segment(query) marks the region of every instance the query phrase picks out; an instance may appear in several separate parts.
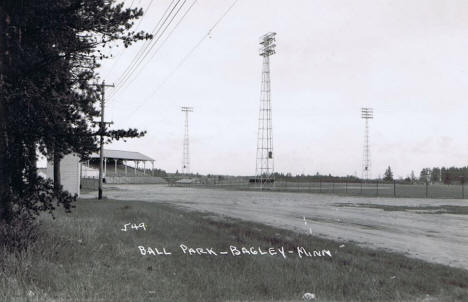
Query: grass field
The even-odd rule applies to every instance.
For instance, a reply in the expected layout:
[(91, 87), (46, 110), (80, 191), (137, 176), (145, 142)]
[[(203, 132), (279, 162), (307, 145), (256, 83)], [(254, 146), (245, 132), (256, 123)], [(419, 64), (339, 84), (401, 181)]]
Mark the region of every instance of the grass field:
[[(92, 200), (80, 200), (72, 214), (67, 215), (59, 211), (55, 220), (47, 216), (42, 216), (39, 240), (22, 253), (11, 254), (0, 248), (0, 301), (301, 301), (305, 292), (315, 293), (318, 301), (464, 301), (468, 295), (468, 271), (411, 259), (401, 255), (361, 248), (349, 243), (336, 242), (252, 223), (217, 216), (208, 213), (188, 212), (166, 205), (132, 201)], [(280, 255), (185, 255), (180, 248), (180, 243), (192, 247), (213, 248), (214, 252), (228, 250), (230, 245), (241, 247), (261, 247), (265, 252), (269, 247), (293, 250), (299, 246), (309, 250), (329, 250), (333, 257), (302, 257), (292, 253), (285, 258)], [(142, 256), (138, 246), (149, 246), (162, 250), (171, 251), (172, 255)], [(126, 223), (143, 223), (148, 229), (121, 231)]]

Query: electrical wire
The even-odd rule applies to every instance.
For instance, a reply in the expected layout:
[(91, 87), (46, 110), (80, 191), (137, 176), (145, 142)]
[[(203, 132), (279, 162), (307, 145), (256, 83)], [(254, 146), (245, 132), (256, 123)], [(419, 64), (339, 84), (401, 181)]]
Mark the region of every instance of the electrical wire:
[(129, 114), (127, 115), (126, 120), (127, 120), (140, 109), (155, 95), (159, 92), (162, 88), (176, 73), (185, 63), (205, 40), (206, 38), (210, 37), (217, 26), (218, 26), (237, 3), (240, 0), (235, 0), (231, 5), (215, 23), (208, 31), (194, 46), (182, 59), (175, 68), (168, 75), (155, 90), (152, 91), (144, 101)]
[[(143, 50), (137, 54), (134, 59), (130, 65), (126, 70), (123, 75), (119, 80), (117, 84), (117, 88), (113, 92), (112, 96), (110, 98), (112, 99), (116, 94), (125, 84), (135, 71), (140, 65), (148, 55), (151, 50), (156, 44), (167, 29), (173, 21), (174, 19), (180, 11), (187, 0), (183, 0), (182, 5), (181, 4), (173, 16), (174, 9), (175, 11), (178, 5), (182, 0), (178, 0), (164, 19), (161, 24), (158, 28), (154, 33), (157, 38), (156, 40), (152, 40), (143, 48), (139, 50)], [(172, 19), (167, 24), (167, 22), (172, 15)]]
[[(130, 63), (119, 78), (118, 78), (117, 82), (120, 82), (123, 77), (137, 60), (140, 55), (144, 52), (150, 44), (151, 42), (147, 40), (140, 46), (140, 47), (136, 55), (135, 55)], [(172, 7), (176, 0), (172, 0), (168, 7), (166, 9), (157, 23), (154, 27), (153, 26), (152, 33), (153, 35), (157, 32), (160, 25), (162, 21), (169, 11), (171, 7)], [(115, 93), (112, 93), (111, 95), (111, 96)]]
[[(112, 72), (118, 64), (125, 50), (125, 49), (126, 48), (122, 49), (121, 50), (114, 59), (112, 64), (111, 67), (106, 74), (105, 78), (107, 78)], [(145, 8), (143, 12), (143, 16), (139, 19), (138, 23), (134, 31), (137, 32), (143, 20), (147, 15), (147, 13), (149, 10), (154, 0), (151, 0)]]
[(126, 76), (120, 84), (119, 90), (123, 88), (125, 85), (129, 83), (129, 81), (144, 61), (147, 58), (151, 51), (154, 47), (159, 41), (169, 27), (180, 12), (183, 7), (187, 1), (188, 0), (184, 0), (170, 20), (159, 35), (153, 42), (145, 51), (141, 57), (138, 60), (132, 67), (132, 69), (128, 72)]
[[(158, 48), (153, 52), (151, 56), (148, 60), (148, 62), (151, 62), (155, 56), (159, 53), (160, 50), (165, 44), (183, 21), (188, 14), (197, 2), (197, 0), (195, 0), (185, 12), (183, 16), (179, 19), (177, 23), (172, 29), (162, 42), (160, 43)], [(127, 86), (132, 84), (138, 77), (139, 73), (136, 73), (136, 76), (134, 77), (126, 83)], [(136, 70), (137, 71), (138, 67), (137, 66), (133, 73), (135, 74)], [(151, 50), (150, 48), (147, 54), (149, 54)], [(155, 45), (157, 44), (153, 44), (153, 46)], [(162, 36), (161, 34), (160, 37)]]

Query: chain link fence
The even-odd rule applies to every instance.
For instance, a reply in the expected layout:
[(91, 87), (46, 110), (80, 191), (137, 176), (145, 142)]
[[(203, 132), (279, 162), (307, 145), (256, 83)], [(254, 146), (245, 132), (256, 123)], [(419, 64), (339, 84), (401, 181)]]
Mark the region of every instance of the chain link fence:
[(316, 193), (346, 195), (350, 196), (385, 197), (427, 198), (438, 198), (443, 199), (447, 198), (458, 199), (465, 199), (465, 188), (465, 184), (461, 183), (457, 184), (425, 183), (402, 183), (397, 181), (389, 182), (374, 181), (370, 182), (317, 181), (305, 182), (283, 181), (276, 181), (272, 184), (267, 184), (261, 185), (257, 183), (250, 183), (244, 179), (228, 179), (220, 181), (199, 182), (195, 178), (191, 181), (169, 183), (173, 186), (198, 187), (220, 188), (238, 190), (259, 190), (285, 192)]

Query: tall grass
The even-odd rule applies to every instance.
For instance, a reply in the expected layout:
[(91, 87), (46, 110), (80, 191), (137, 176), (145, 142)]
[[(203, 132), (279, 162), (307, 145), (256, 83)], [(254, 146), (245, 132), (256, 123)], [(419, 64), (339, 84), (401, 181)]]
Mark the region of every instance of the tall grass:
[[(47, 216), (41, 217), (38, 239), (22, 252), (12, 253), (4, 248), (0, 248), (0, 301), (301, 301), (304, 292), (316, 293), (318, 301), (465, 301), (468, 294), (468, 271), (432, 264), (391, 253), (366, 249), (347, 243), (340, 248), (342, 243), (318, 238), (307, 235), (205, 213), (189, 212), (165, 205), (131, 201), (90, 201), (80, 200), (72, 214), (58, 213), (55, 221)], [(217, 250), (226, 250), (230, 245), (267, 248), (284, 246), (287, 250), (302, 246), (309, 250), (330, 249), (333, 257), (300, 258), (295, 255), (285, 258), (277, 256), (230, 256), (184, 255), (178, 246), (182, 244), (193, 247), (211, 247)], [(169, 256), (142, 256), (138, 249), (139, 245), (164, 248), (174, 253)], [(145, 222), (148, 230), (121, 232), (123, 225), (130, 222), (136, 223)]]

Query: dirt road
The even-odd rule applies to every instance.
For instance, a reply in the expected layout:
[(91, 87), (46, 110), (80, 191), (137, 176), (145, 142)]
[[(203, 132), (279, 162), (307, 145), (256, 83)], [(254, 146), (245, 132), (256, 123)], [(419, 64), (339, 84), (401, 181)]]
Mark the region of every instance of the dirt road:
[[(288, 229), (337, 240), (341, 242), (354, 241), (364, 246), (391, 250), (431, 262), (440, 263), (461, 268), (468, 269), (468, 215), (447, 213), (425, 207), (437, 207), (444, 205), (468, 207), (468, 201), (458, 200), (373, 198), (363, 198), (316, 194), (231, 191), (212, 189), (179, 188), (156, 185), (114, 185), (105, 189), (105, 195), (111, 199), (134, 200), (169, 203), (186, 208), (217, 213), (232, 217), (253, 221)], [(391, 211), (382, 209), (388, 206), (393, 206)], [(420, 209), (398, 207), (423, 207)]]

